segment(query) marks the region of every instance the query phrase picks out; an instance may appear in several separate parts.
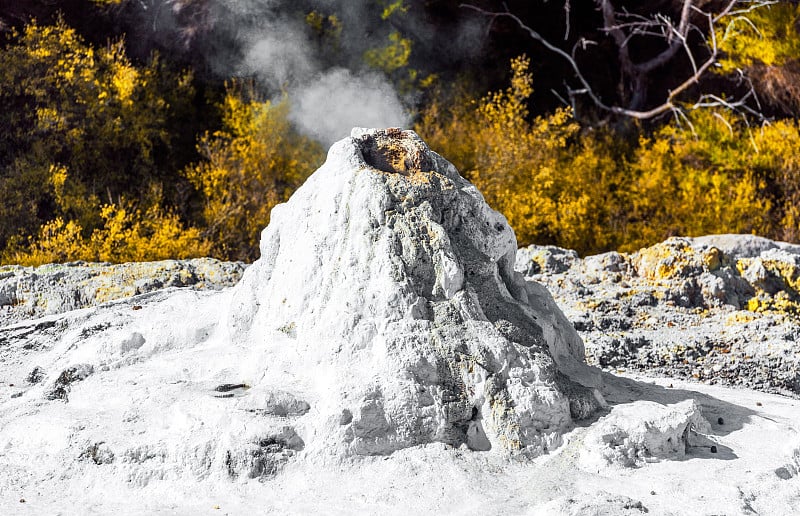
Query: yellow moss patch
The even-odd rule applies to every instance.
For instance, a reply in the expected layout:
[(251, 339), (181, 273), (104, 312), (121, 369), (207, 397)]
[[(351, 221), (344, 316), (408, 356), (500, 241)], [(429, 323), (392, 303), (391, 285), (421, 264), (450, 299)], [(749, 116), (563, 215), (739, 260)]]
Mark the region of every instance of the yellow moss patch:
[[(800, 315), (800, 268), (793, 264), (782, 260), (764, 260), (760, 258), (744, 259), (737, 260), (736, 267), (740, 274), (744, 275), (752, 266), (759, 266), (764, 269), (755, 271), (759, 277), (750, 279), (756, 291), (755, 296), (748, 300), (747, 309), (753, 312), (769, 312), (793, 315)], [(771, 284), (771, 289), (780, 288), (774, 295), (763, 290), (764, 284)]]
[(546, 269), (547, 259), (547, 253), (544, 249), (539, 249), (530, 254), (530, 258), (531, 262), (537, 264), (539, 271), (543, 271)]
[(787, 287), (789, 287), (796, 295), (800, 290), (800, 270), (793, 264), (777, 260), (767, 260), (763, 262), (766, 269), (781, 278)]
[(791, 315), (796, 315), (800, 314), (800, 302), (791, 298), (786, 292), (782, 291), (773, 296), (759, 296), (751, 298), (748, 302), (748, 310), (755, 312), (764, 312), (777, 313)]
[(703, 262), (706, 268), (710, 271), (716, 270), (721, 266), (722, 262), (723, 254), (719, 249), (715, 247), (710, 247), (703, 255)]
[(748, 302), (748, 311), (738, 311), (731, 314), (726, 318), (725, 323), (727, 325), (731, 325), (745, 323), (752, 321), (760, 317), (761, 316), (753, 312), (755, 311), (750, 308)]
[(641, 250), (635, 254), (632, 261), (639, 275), (647, 279), (659, 282), (659, 281), (685, 277), (702, 272), (708, 272), (716, 270), (722, 265), (723, 253), (715, 246), (704, 250), (698, 250), (692, 247), (687, 240), (676, 238), (671, 238), (666, 241)]

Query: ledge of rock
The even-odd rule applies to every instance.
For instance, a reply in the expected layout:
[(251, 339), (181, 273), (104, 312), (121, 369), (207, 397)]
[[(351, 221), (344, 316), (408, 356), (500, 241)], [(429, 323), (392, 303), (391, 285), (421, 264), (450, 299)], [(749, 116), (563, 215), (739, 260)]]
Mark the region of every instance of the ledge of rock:
[(692, 437), (712, 430), (694, 400), (687, 400), (682, 402), (667, 406), (651, 401), (639, 401), (614, 407), (609, 414), (603, 417), (586, 433), (580, 459), (582, 467), (591, 470), (607, 467), (639, 467), (646, 463), (662, 460), (675, 460), (684, 458), (692, 444)]
[(199, 259), (117, 264), (76, 262), (67, 264), (50, 264), (37, 267), (26, 267), (10, 265), (0, 267), (0, 327), (23, 320), (58, 314), (107, 302), (153, 292), (170, 287), (189, 287), (206, 290), (217, 290), (235, 285), (244, 271), (245, 263), (223, 262), (208, 258)]

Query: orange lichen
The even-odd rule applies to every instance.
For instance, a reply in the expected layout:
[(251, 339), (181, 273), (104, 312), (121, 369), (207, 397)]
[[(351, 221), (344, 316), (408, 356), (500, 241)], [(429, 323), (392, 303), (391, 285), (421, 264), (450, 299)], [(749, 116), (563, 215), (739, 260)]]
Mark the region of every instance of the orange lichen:
[(431, 171), (433, 167), (428, 156), (430, 151), (420, 139), (415, 137), (412, 132), (405, 132), (398, 128), (391, 128), (362, 136), (360, 141), (363, 156), (368, 165), (383, 172), (408, 176)]

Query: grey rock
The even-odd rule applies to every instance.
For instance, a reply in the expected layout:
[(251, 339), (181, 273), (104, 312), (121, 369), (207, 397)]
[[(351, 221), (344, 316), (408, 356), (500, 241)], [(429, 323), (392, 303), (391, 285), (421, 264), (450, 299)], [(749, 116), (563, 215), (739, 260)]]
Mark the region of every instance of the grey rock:
[(563, 273), (567, 271), (579, 258), (577, 252), (555, 246), (542, 246), (533, 245), (519, 249), (516, 255), (514, 268), (526, 277), (536, 274)]
[(292, 427), (286, 426), (273, 433), (262, 437), (248, 445), (238, 447), (226, 453), (225, 463), (228, 474), (232, 479), (244, 474), (247, 478), (262, 478), (274, 475), (295, 453), (304, 449), (305, 444)]
[[(588, 362), (610, 370), (635, 370), (729, 385), (739, 385), (796, 396), (800, 395), (800, 356), (795, 345), (800, 336), (800, 293), (795, 290), (796, 278), (800, 277), (800, 247), (746, 235), (712, 236), (697, 238), (674, 238), (632, 254), (607, 253), (576, 260), (565, 272), (525, 276), (547, 286), (584, 340)], [(524, 260), (530, 252), (521, 249), (519, 254)]]
[(88, 446), (85, 451), (80, 454), (79, 459), (89, 461), (97, 465), (112, 464), (115, 459), (115, 455), (111, 449), (103, 442), (96, 442)]
[(722, 234), (720, 235), (711, 235), (699, 237), (692, 239), (693, 246), (699, 247), (704, 246), (709, 247), (713, 246), (719, 249), (726, 255), (736, 258), (746, 258), (759, 256), (766, 251), (773, 249), (781, 249), (794, 254), (800, 254), (800, 245), (774, 241), (766, 238), (748, 234)]
[(235, 285), (247, 266), (239, 262), (223, 262), (209, 258), (199, 259), (117, 264), (76, 262), (64, 264), (50, 264), (37, 267), (25, 267), (10, 265), (0, 267), (0, 328), (24, 320), (62, 313), (103, 303), (173, 287), (217, 290)]
[(41, 382), (44, 378), (45, 374), (44, 370), (40, 366), (35, 366), (29, 373), (26, 379), (29, 384), (37, 384)]
[(69, 392), (73, 383), (82, 381), (94, 373), (94, 367), (90, 364), (78, 364), (69, 367), (62, 371), (47, 391), (44, 397), (49, 400), (62, 400), (67, 401)]

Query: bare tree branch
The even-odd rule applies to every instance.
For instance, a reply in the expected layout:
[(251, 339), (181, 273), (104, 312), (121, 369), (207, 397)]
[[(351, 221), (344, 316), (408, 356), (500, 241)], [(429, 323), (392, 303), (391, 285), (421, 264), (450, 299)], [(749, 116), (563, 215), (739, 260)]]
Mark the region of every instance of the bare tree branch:
[[(602, 17), (603, 26), (599, 29), (614, 41), (621, 72), (620, 91), (630, 90), (631, 97), (626, 106), (607, 104), (598, 94), (584, 74), (577, 62), (577, 52), (594, 43), (581, 37), (573, 47), (571, 53), (551, 43), (538, 32), (526, 24), (506, 7), (504, 11), (491, 11), (469, 4), (460, 5), (495, 20), (503, 17), (515, 23), (533, 39), (568, 63), (581, 87), (567, 90), (574, 107), (576, 95), (586, 96), (597, 108), (618, 115), (642, 120), (681, 110), (676, 99), (699, 82), (712, 66), (717, 65), (719, 53), (716, 32), (718, 24), (727, 17), (735, 16), (733, 23), (741, 18), (750, 22), (746, 15), (756, 9), (775, 3), (778, 0), (727, 0), (720, 11), (715, 13), (705, 11), (698, 6), (698, 0), (683, 0), (677, 22), (661, 13), (648, 17), (625, 11), (617, 11), (611, 0), (594, 0)], [(667, 92), (661, 104), (645, 110), (649, 74), (673, 61), (682, 49), (685, 53), (691, 66), (691, 72), (682, 82)], [(751, 86), (750, 91), (742, 98), (736, 101), (730, 101), (711, 95), (703, 95), (690, 109), (713, 106), (759, 115), (745, 103), (749, 100), (758, 101)], [(643, 61), (635, 62), (630, 55), (631, 40), (635, 37), (654, 37), (664, 40), (666, 47), (655, 55)], [(704, 59), (699, 61), (698, 49), (693, 50), (689, 42), (690, 34), (694, 31), (700, 33), (707, 42), (703, 51)], [(705, 22), (697, 26), (696, 18), (702, 18)], [(568, 0), (565, 9), (569, 15)], [(567, 26), (567, 36), (569, 32), (569, 20)]]

